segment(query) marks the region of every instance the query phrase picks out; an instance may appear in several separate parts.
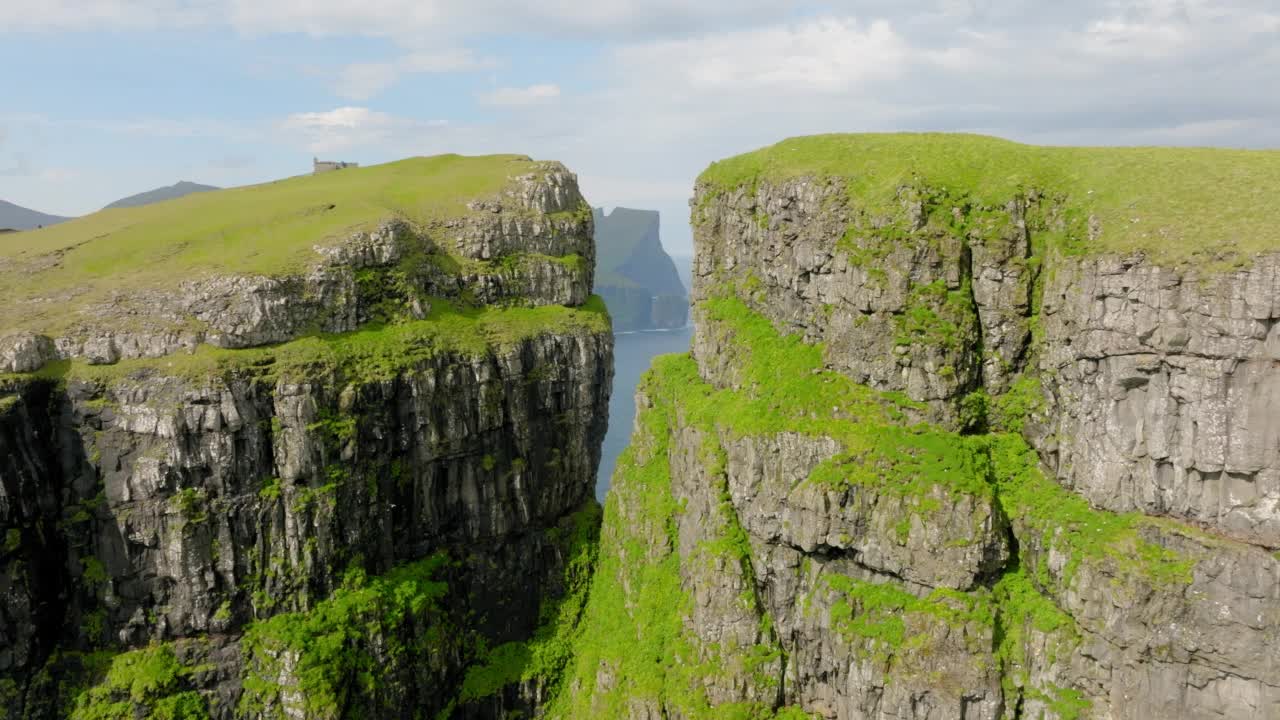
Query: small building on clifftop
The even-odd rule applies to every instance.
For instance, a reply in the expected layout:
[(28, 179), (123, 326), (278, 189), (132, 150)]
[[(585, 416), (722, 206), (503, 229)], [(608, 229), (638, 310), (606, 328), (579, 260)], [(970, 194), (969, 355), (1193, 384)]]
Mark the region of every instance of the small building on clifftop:
[(343, 161), (321, 161), (317, 158), (313, 157), (313, 174), (320, 174), (326, 172), (350, 168), (359, 167), (358, 163), (347, 162)]

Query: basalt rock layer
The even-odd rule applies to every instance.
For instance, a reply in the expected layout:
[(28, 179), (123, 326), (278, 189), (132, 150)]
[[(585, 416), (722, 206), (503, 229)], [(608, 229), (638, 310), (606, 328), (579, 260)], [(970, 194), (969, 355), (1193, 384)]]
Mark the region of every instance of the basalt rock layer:
[[(606, 425), (612, 370), (612, 333), (602, 302), (591, 295), (591, 214), (571, 174), (557, 164), (518, 159), (450, 158), (394, 167), (404, 213), (372, 208), (364, 230), (319, 234), (305, 269), (242, 274), (221, 258), (201, 263), (191, 277), (139, 281), (75, 306), (72, 316), (45, 312), (0, 342), (7, 373), (0, 381), (0, 718), (188, 718), (493, 717), (534, 705), (544, 688), (537, 679), (479, 693), (492, 649), (547, 634), (557, 611), (579, 601), (600, 518), (591, 493)], [(412, 211), (439, 198), (411, 191), (435, 182), (433, 172), (469, 179), (479, 189), (473, 197), (449, 197), (448, 211), (419, 222)], [(56, 296), (61, 272), (79, 272), (74, 245), (48, 255), (8, 254), (5, 271), (49, 267)], [(286, 180), (303, 205), (333, 198), (329, 179)], [(246, 203), (255, 196), (226, 190), (176, 202)], [(344, 172), (343, 184), (382, 183), (377, 167)], [(55, 301), (26, 286), (32, 304)], [(127, 212), (169, 213), (168, 203)], [(165, 249), (163, 234), (145, 240)], [(166, 322), (187, 328), (165, 335)]]
[(552, 717), (900, 719), (1262, 719), (1280, 716), (1280, 508), (1277, 504), (1280, 256), (1273, 206), (1259, 206), (1256, 193), (1280, 187), (1280, 155), (1200, 150), (1044, 149), (970, 136), (904, 135), (805, 137), (713, 165), (700, 179), (694, 199), (696, 332), (691, 355), (660, 358), (640, 388), (633, 443), (620, 461), (605, 512), (598, 567), (573, 663), (549, 712)]

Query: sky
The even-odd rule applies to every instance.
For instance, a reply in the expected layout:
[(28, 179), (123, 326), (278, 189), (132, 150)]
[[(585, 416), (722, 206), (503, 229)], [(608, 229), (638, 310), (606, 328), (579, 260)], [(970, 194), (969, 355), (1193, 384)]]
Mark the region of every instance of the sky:
[(185, 180), (230, 187), (309, 172), (312, 156), (371, 164), (419, 154), (513, 152), (567, 163), (593, 206), (653, 208), (662, 212), (664, 244), (675, 253), (690, 253), (687, 203), (696, 177), (710, 162), (797, 135), (830, 132), (921, 130), (980, 132), (1040, 144), (1280, 146), (1280, 0), (860, 0), (809, 3), (796, 0), (465, 0), (0, 0), (0, 198), (44, 212), (79, 216), (126, 195)]

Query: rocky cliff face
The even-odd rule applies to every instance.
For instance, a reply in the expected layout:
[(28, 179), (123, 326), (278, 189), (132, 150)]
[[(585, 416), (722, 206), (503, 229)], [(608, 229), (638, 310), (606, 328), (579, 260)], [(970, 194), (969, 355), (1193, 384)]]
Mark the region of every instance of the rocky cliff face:
[[(0, 341), (8, 374), (0, 376), (0, 714), (10, 718), (183, 718), (496, 717), (530, 707), (544, 690), (531, 661), (493, 653), (554, 632), (556, 613), (579, 602), (599, 516), (591, 492), (606, 422), (612, 367), (612, 334), (602, 303), (591, 294), (591, 219), (573, 176), (556, 164), (526, 163), (495, 196), (475, 197), (468, 212), (434, 225), (389, 220), (339, 241), (320, 242), (311, 269), (284, 276), (205, 275), (177, 285), (126, 292), (49, 333), (29, 327)], [(171, 321), (192, 329), (186, 334), (159, 331)]]
[(1246, 267), (1218, 273), (1155, 266), (1138, 258), (1089, 258), (1064, 264), (1045, 286), (1043, 318), (1047, 343), (1039, 365), (1056, 410), (1040, 444), (1061, 480), (1101, 508), (1176, 517), (1209, 527), (1229, 537), (1272, 548), (1280, 546), (1280, 364), (1280, 253), (1260, 256)]
[[(660, 358), (642, 386), (632, 447), (621, 458), (605, 513), (599, 564), (574, 665), (549, 714), (558, 717), (747, 717), (938, 720), (960, 718), (1268, 718), (1280, 716), (1280, 533), (1274, 474), (1280, 454), (1276, 433), (1276, 270), (1280, 255), (1265, 242), (1214, 244), (1215, 234), (1240, 239), (1239, 228), (1198, 225), (1193, 208), (1208, 200), (1220, 225), (1223, 187), (1179, 186), (1187, 163), (1207, 168), (1211, 155), (1033, 149), (983, 138), (804, 138), (711, 167), (694, 196), (696, 335), (691, 355)], [(1240, 172), (1273, 158), (1228, 158)]]
[(598, 209), (594, 211), (597, 244), (600, 256), (596, 279), (597, 290), (606, 302), (618, 330), (663, 329), (684, 327), (688, 321), (688, 294), (669, 255), (665, 251), (659, 238), (659, 214), (655, 211), (616, 208), (607, 215)]

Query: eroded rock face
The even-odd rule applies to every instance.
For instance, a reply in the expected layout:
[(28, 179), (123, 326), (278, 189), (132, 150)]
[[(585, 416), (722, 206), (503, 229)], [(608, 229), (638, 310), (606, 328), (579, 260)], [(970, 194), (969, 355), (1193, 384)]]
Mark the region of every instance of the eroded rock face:
[[(1276, 311), (1278, 255), (1263, 253), (1233, 268), (1163, 267), (1142, 257), (1061, 253), (1038, 236), (1064, 232), (1062, 198), (1032, 187), (993, 207), (954, 203), (939, 188), (903, 187), (887, 210), (861, 208), (842, 183), (803, 179), (700, 188), (694, 200), (696, 330), (691, 359), (660, 361), (640, 393), (632, 456), (619, 462), (601, 550), (621, 557), (606, 606), (626, 619), (609, 627), (647, 644), (669, 632), (669, 647), (701, 664), (649, 665), (595, 642), (569, 685), (566, 718), (608, 711), (629, 718), (746, 716), (916, 720), (952, 718), (1261, 719), (1280, 716), (1280, 566), (1275, 468), (1280, 464)], [(897, 453), (881, 448), (877, 415), (833, 390), (841, 377), (884, 393), (897, 427), (952, 430)], [(944, 473), (930, 486), (915, 485), (936, 442), (973, 451), (959, 481)], [(798, 350), (787, 334), (822, 347), (813, 367), (788, 360)], [(664, 615), (654, 609), (671, 585), (675, 571), (679, 589)], [(805, 404), (771, 392), (771, 376)], [(894, 464), (918, 461), (918, 473), (901, 473)]]
[[(253, 593), (267, 593), (272, 609), (302, 609), (307, 594), (326, 595), (356, 554), (388, 566), (423, 555), (426, 548), (491, 541), (552, 523), (584, 502), (582, 478), (589, 477), (600, 452), (590, 442), (604, 425), (599, 408), (611, 360), (607, 337), (548, 335), (489, 358), (443, 357), (393, 379), (377, 383), (337, 385), (327, 378), (269, 384), (250, 377), (196, 385), (174, 378), (140, 376), (103, 387), (73, 383), (60, 413), (82, 457), (63, 460), (62, 477), (79, 478), (88, 494), (76, 492), (66, 505), (91, 504), (86, 523), (103, 527), (88, 533), (86, 552), (104, 564), (112, 607), (107, 624), (133, 642), (213, 631), (219, 609), (232, 618), (253, 616)], [(542, 415), (558, 417), (560, 430), (535, 420)], [(526, 382), (534, 367), (541, 367), (546, 377)], [(152, 618), (139, 629), (130, 624), (135, 616)]]
[[(1001, 391), (1028, 347), (1032, 273), (1025, 267), (1030, 248), (1027, 225), (1045, 224), (1053, 212), (1036, 192), (1012, 199), (1003, 207), (972, 211), (966, 236), (926, 222), (921, 198), (904, 191), (900, 215), (881, 215), (842, 205), (843, 184), (804, 179), (716, 195), (707, 187), (694, 197), (694, 219), (698, 223), (694, 302), (720, 294), (729, 283), (784, 331), (800, 333), (807, 341), (824, 343), (828, 365), (873, 388), (906, 392), (913, 399), (929, 403), (935, 420), (957, 423), (955, 404), (967, 393), (983, 385)], [(715, 367), (716, 359), (695, 340), (695, 351), (704, 367)]]
[(4, 368), (9, 372), (31, 372), (37, 370), (56, 357), (56, 350), (52, 341), (47, 337), (31, 333), (21, 333), (0, 338), (0, 368)]
[(526, 636), (538, 622), (537, 589), (563, 570), (545, 533), (588, 501), (606, 422), (612, 344), (609, 335), (548, 332), (493, 355), (477, 357), (446, 354), (383, 381), (346, 383), (324, 374), (292, 382), (245, 376), (198, 383), (148, 372), (102, 385), (72, 381), (60, 398), (38, 382), (21, 391), (0, 416), (4, 483), (0, 490), (0, 522), (20, 534), (6, 550), (4, 612), (0, 614), (0, 673), (11, 678), (38, 669), (51, 643), (134, 646), (204, 634), (233, 635), (247, 622), (282, 612), (307, 610), (338, 588), (346, 568), (356, 562), (376, 571), (446, 549), (470, 570), (454, 573), (463, 598), (474, 593), (471, 623), (497, 642)]
[[(987, 499), (964, 495), (953, 497), (942, 488), (933, 488), (924, 497), (908, 499), (863, 488), (832, 488), (805, 481), (821, 461), (835, 455), (837, 445), (830, 439), (785, 433), (770, 437), (722, 438), (727, 456), (726, 479), (736, 513), (746, 531), (761, 542), (795, 549), (805, 555), (846, 555), (859, 565), (897, 578), (917, 589), (949, 588), (963, 591), (976, 586), (982, 577), (996, 571), (1007, 560), (1008, 550), (1003, 519)], [(919, 507), (937, 507), (935, 512), (919, 512)]]
[(1067, 643), (1060, 637), (1055, 651), (1027, 652), (1035, 672), (1049, 673), (1061, 687), (1078, 687), (1115, 718), (1182, 717), (1264, 718), (1280, 709), (1280, 662), (1273, 650), (1280, 634), (1280, 562), (1261, 549), (1212, 539), (1168, 525), (1152, 524), (1142, 532), (1152, 543), (1190, 561), (1189, 577), (1176, 581), (1150, 577), (1112, 562), (1083, 561), (1075, 569), (1068, 566), (1071, 556), (1035, 532), (1023, 532), (1025, 556), (1030, 564), (1043, 561), (1047, 571), (1046, 589), (1053, 602), (1079, 624), (1079, 638)]
[(1051, 444), (1044, 442), (1063, 482), (1101, 507), (1177, 517), (1209, 526), (1229, 536), (1275, 549), (1280, 547), (1280, 329), (1280, 256), (1267, 255), (1243, 269), (1215, 272), (1159, 268), (1135, 258), (1096, 258), (1064, 263), (1046, 284), (1044, 309), (1045, 351), (1040, 363), (1047, 390), (1055, 401)]
[[(1280, 547), (1280, 483), (1279, 368), (1276, 299), (1280, 258), (1264, 254), (1242, 269), (1206, 270), (1162, 268), (1140, 258), (1098, 257), (1048, 259), (1039, 320), (1045, 334), (1035, 348), (1037, 370), (1054, 409), (1036, 444), (1064, 482), (1101, 508), (1171, 516), (1207, 525), (1231, 537), (1272, 548)], [(1031, 234), (1055, 230), (1058, 210), (1036, 190), (996, 208), (968, 209), (967, 235), (925, 224), (917, 191), (902, 191), (900, 215), (871, 216), (837, 202), (841, 187), (801, 180), (695, 200), (699, 245), (695, 297), (704, 301), (731, 288), (784, 330), (824, 344), (828, 365), (873, 388), (901, 391), (930, 405), (929, 417), (948, 424), (964, 423), (963, 398), (977, 389), (993, 396), (1003, 392), (1029, 359), (1033, 271), (1029, 259)], [(703, 322), (693, 344), (705, 378), (732, 385), (732, 348), (707, 335), (709, 324)]]

